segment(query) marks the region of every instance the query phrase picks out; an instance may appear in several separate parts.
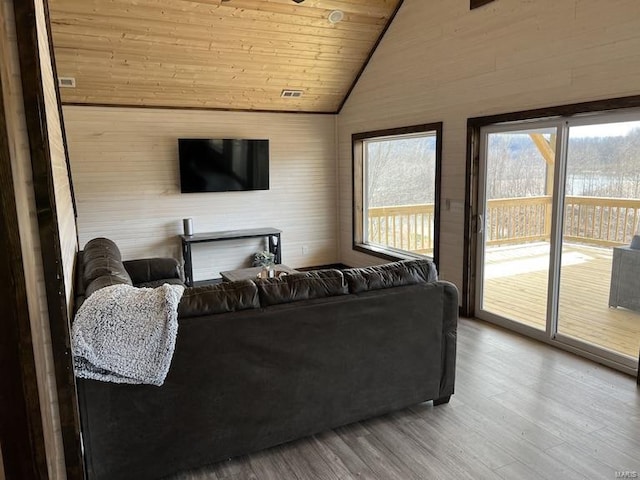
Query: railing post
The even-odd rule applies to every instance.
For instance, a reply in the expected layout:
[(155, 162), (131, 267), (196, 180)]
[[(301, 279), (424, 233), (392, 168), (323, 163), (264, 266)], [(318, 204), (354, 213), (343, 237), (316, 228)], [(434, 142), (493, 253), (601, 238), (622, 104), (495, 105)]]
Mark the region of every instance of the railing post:
[(544, 212), (544, 231), (543, 233), (545, 240), (550, 240), (551, 236), (552, 212), (552, 199), (550, 196), (545, 203)]

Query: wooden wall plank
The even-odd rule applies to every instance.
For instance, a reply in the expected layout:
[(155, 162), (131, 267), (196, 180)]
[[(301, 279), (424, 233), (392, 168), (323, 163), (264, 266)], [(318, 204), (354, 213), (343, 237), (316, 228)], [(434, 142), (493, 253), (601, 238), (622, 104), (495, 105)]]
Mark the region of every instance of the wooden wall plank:
[(640, 17), (640, 4), (632, 0), (614, 2), (605, 8), (597, 0), (580, 0), (573, 2), (499, 0), (489, 7), (471, 11), (465, 2), (406, 0), (338, 117), (340, 224), (341, 262), (352, 265), (370, 265), (378, 260), (352, 250), (351, 199), (351, 134), (357, 132), (397, 127), (404, 125), (444, 121), (442, 198), (451, 200), (452, 208), (441, 212), (440, 275), (461, 287), (463, 283), (465, 223), (464, 201), (466, 174), (467, 119), (478, 116), (638, 94), (637, 67), (640, 63), (640, 34), (636, 19)]
[[(196, 232), (271, 226), (282, 230), (283, 262), (293, 267), (332, 264), (337, 260), (336, 233), (336, 199), (335, 116), (241, 112), (205, 112), (178, 110), (65, 106), (64, 111), (69, 140), (69, 149), (78, 202), (78, 225), (81, 246), (98, 235), (114, 239), (127, 259), (155, 256), (181, 257), (178, 235), (182, 233), (182, 218), (192, 217)], [(270, 140), (270, 191), (180, 194), (177, 138), (266, 138)], [(258, 241), (249, 240), (198, 246), (194, 248), (194, 272), (196, 280), (219, 277), (219, 272), (249, 265), (253, 253), (265, 247)], [(302, 246), (308, 246), (309, 252), (303, 255)]]

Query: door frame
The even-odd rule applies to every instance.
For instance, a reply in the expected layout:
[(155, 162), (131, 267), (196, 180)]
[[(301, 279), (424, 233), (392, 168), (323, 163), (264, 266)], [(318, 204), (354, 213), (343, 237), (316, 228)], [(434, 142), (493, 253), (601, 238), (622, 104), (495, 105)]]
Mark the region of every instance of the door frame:
[(28, 479), (48, 479), (46, 451), (31, 330), (31, 321), (28, 304), (21, 242), (18, 227), (18, 219), (11, 163), (11, 154), (4, 105), (2, 78), (0, 74), (0, 227), (3, 233), (0, 237), (0, 302), (3, 306), (3, 317), (0, 323), (0, 424), (0, 443), (2, 449), (0, 477)]
[[(601, 113), (640, 107), (640, 95), (578, 103), (470, 118), (467, 121), (467, 149), (464, 240), (464, 266), (461, 302), (461, 313), (466, 316), (475, 317), (477, 307), (476, 303), (478, 283), (477, 279), (478, 249), (479, 236), (477, 232), (478, 228), (480, 201), (480, 173), (481, 129), (492, 124), (531, 120), (552, 120), (561, 121), (574, 118), (579, 115)], [(552, 339), (547, 333), (515, 322), (506, 322), (503, 326), (523, 334), (630, 374), (636, 374), (638, 369), (601, 356), (578, 342), (566, 341), (566, 337), (557, 335)], [(554, 194), (557, 190), (558, 174), (554, 180)], [(562, 235), (562, 229), (551, 234)], [(551, 254), (559, 255), (559, 251)]]
[[(39, 39), (42, 33), (46, 34), (54, 82), (57, 76), (50, 31), (51, 27), (47, 0), (42, 0), (46, 33), (38, 26), (35, 0), (13, 0), (17, 46), (26, 127), (28, 136), (40, 245), (40, 256), (42, 261), (55, 376), (65, 469), (67, 480), (81, 480), (85, 478), (85, 473), (78, 402), (71, 352), (69, 308), (67, 304), (56, 202), (46, 110), (52, 107), (45, 97), (43, 71), (41, 63)], [(65, 160), (69, 169), (67, 146), (59, 92), (56, 87), (55, 113), (60, 116), (62, 142), (65, 150)]]

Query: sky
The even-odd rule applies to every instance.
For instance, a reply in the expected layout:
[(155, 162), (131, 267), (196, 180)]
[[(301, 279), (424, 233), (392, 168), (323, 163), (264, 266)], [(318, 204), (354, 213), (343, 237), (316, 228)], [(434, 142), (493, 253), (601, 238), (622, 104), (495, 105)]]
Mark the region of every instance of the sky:
[(571, 127), (570, 132), (571, 138), (586, 137), (599, 137), (622, 136), (627, 135), (632, 130), (636, 128), (640, 128), (640, 121), (634, 121), (632, 122), (626, 122), (605, 124), (591, 125)]

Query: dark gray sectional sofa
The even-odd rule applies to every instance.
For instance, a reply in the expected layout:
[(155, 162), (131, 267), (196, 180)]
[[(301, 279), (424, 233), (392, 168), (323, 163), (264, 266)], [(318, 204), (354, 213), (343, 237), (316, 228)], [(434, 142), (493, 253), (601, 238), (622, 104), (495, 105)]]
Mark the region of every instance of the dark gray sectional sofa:
[[(162, 387), (106, 383), (78, 378), (78, 390), (87, 470), (90, 479), (147, 479), (158, 478), (251, 452), (429, 400), (436, 404), (447, 402), (454, 390), (458, 297), (455, 285), (437, 280), (434, 265), (425, 259), (357, 269), (318, 271), (294, 274), (278, 279), (250, 280), (186, 289), (179, 308), (179, 328), (175, 352), (167, 379)], [(164, 266), (148, 261), (133, 263), (135, 271), (128, 276), (155, 286), (164, 274), (175, 281), (180, 271), (163, 260)], [(82, 299), (90, 284), (100, 277), (80, 255), (78, 266), (78, 301)], [(109, 285), (114, 279), (101, 279), (100, 285)]]

